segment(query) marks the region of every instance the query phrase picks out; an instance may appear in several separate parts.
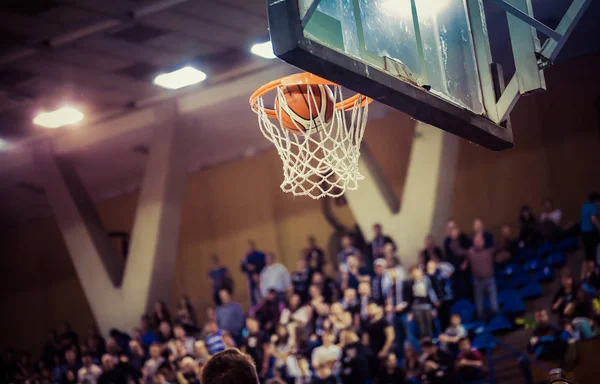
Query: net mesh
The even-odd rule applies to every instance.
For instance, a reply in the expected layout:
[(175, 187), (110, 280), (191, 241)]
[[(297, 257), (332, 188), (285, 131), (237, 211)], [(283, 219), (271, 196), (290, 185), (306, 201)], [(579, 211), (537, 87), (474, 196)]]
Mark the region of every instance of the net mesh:
[[(256, 107), (260, 129), (265, 137), (274, 144), (283, 163), (283, 173), (284, 179), (280, 187), (284, 192), (291, 193), (295, 196), (309, 196), (315, 199), (327, 196), (338, 197), (348, 190), (357, 190), (358, 181), (364, 179), (358, 168), (361, 143), (363, 139), (368, 113), (368, 104), (365, 96), (359, 95), (349, 113), (336, 107), (330, 120), (326, 122), (324, 114), (313, 110), (319, 105), (312, 88), (307, 86), (305, 98), (310, 110), (309, 116), (316, 116), (303, 126), (294, 121), (297, 131), (292, 132), (284, 127), (280, 119), (272, 119), (266, 111), (263, 96), (257, 98)], [(280, 116), (290, 110), (282, 86), (276, 88), (277, 107), (276, 114)], [(328, 95), (336, 105), (344, 101), (341, 87), (323, 85)]]

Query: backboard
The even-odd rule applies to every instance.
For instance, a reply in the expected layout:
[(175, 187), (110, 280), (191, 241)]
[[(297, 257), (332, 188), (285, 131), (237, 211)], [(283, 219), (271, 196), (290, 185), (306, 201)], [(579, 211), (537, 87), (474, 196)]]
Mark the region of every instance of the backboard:
[[(510, 125), (505, 123), (519, 96), (546, 89), (543, 70), (555, 57), (591, 0), (574, 0), (565, 17), (555, 31), (535, 20), (530, 0), (267, 0), (270, 34), (274, 52), (280, 59), (408, 114), (415, 119), (432, 125), (493, 150), (503, 150), (513, 147), (513, 137)], [(516, 71), (506, 88), (499, 67), (492, 61), (483, 1), (495, 3), (507, 12)], [(537, 36), (537, 29), (549, 37), (542, 47)]]

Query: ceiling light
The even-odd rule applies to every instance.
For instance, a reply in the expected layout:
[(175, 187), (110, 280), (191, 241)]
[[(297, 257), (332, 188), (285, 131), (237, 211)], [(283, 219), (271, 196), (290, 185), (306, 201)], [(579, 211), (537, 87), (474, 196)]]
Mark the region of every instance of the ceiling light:
[(37, 115), (33, 120), (34, 124), (48, 128), (58, 128), (67, 125), (73, 124), (81, 121), (84, 117), (83, 113), (73, 107), (69, 106), (64, 106), (60, 108), (50, 112), (42, 112)]
[(153, 83), (164, 88), (171, 89), (178, 89), (204, 81), (208, 77), (205, 73), (190, 66), (187, 66), (172, 72), (161, 74), (155, 77)]
[(9, 148), (10, 146), (7, 140), (0, 139), (0, 150), (5, 150)]
[(267, 59), (272, 59), (276, 58), (275, 53), (274, 55), (272, 44), (270, 40), (266, 42), (252, 45), (251, 52), (256, 55)]

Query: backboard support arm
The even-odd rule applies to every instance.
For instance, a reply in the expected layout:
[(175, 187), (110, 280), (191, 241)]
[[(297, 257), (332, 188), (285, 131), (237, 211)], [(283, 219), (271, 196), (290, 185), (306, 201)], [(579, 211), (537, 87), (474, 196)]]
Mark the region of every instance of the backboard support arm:
[(544, 44), (541, 51), (541, 55), (551, 62), (553, 62), (556, 58), (573, 31), (581, 19), (586, 10), (591, 3), (592, 0), (574, 0), (561, 20), (557, 28), (557, 32), (562, 36), (560, 40), (548, 39)]

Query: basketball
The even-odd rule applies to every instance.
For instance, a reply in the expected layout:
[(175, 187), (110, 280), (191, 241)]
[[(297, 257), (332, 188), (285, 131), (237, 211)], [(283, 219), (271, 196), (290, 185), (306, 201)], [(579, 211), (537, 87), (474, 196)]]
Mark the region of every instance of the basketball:
[(275, 104), (275, 110), (281, 122), (282, 126), (292, 133), (298, 134), (304, 132), (311, 134), (316, 132), (320, 129), (322, 125), (330, 122), (333, 116), (335, 106), (333, 100), (330, 89), (326, 85), (318, 84), (310, 85), (311, 92), (309, 94), (308, 85), (304, 84), (284, 86), (282, 90), (286, 103), (282, 103), (280, 109), (279, 97), (276, 97)]

